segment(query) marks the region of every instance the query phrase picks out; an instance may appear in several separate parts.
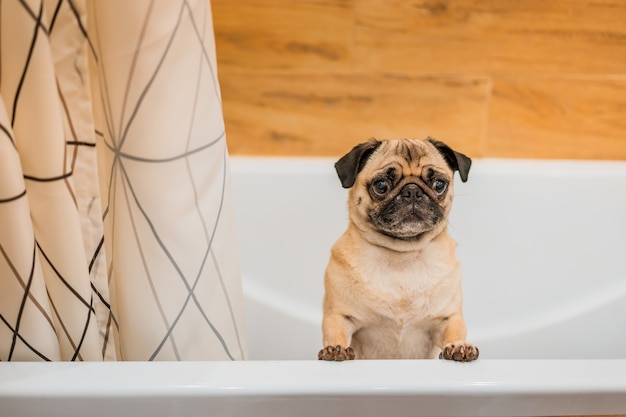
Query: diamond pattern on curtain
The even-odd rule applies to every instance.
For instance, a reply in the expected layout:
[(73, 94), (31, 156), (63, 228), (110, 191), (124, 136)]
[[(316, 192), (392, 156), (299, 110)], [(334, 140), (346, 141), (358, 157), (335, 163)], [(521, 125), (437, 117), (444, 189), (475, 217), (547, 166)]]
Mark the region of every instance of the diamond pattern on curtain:
[(227, 153), (215, 61), (210, 5), (207, 1), (153, 1), (149, 2), (52, 0), (42, 1), (0, 2), (0, 90), (3, 105), (0, 114), (0, 360), (167, 360), (244, 359), (246, 354), (239, 262), (234, 230)]
[[(72, 167), (67, 164), (67, 150), (62, 108), (49, 36), (51, 32), (42, 1), (23, 2), (2, 2), (1, 31), (0, 93), (5, 110), (1, 122), (5, 136), (2, 141), (7, 151), (2, 153), (2, 167), (4, 180), (0, 188), (0, 201), (11, 195), (5, 187), (18, 187), (22, 181), (25, 193), (21, 199), (2, 203), (0, 244), (4, 248), (0, 262), (0, 319), (5, 326), (0, 326), (0, 359), (97, 360), (102, 358), (88, 268), (86, 262), (76, 262), (86, 258), (73, 181)], [(4, 165), (9, 154), (15, 163)]]

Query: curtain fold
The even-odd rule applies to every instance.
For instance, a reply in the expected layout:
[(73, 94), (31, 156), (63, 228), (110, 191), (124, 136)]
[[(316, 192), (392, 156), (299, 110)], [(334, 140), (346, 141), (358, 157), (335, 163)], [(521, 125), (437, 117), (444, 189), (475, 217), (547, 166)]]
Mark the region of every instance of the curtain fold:
[(211, 11), (209, 1), (123, 1), (33, 0), (0, 2), (0, 91), (3, 107), (0, 112), (0, 360), (232, 360), (246, 358), (246, 347), (239, 263), (231, 199), (227, 151), (216, 70)]

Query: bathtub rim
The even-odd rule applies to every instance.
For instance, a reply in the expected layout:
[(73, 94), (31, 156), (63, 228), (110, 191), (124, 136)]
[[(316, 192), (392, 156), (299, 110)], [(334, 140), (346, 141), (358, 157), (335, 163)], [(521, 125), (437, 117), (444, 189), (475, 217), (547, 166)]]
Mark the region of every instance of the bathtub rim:
[[(110, 408), (120, 402), (134, 410), (135, 415), (165, 415), (158, 410), (169, 410), (172, 406), (181, 407), (187, 415), (201, 415), (201, 411), (217, 407), (228, 414), (245, 415), (286, 415), (285, 403), (305, 405), (309, 411), (298, 415), (346, 416), (344, 410), (357, 407), (361, 416), (373, 416), (382, 411), (389, 417), (405, 415), (409, 409), (416, 416), (472, 415), (503, 416), (620, 414), (626, 412), (626, 377), (626, 360), (586, 359), (582, 360), (516, 360), (480, 359), (474, 363), (462, 364), (436, 360), (408, 360), (359, 361), (339, 363), (308, 361), (177, 362), (0, 363), (0, 416), (17, 416), (46, 409), (47, 415), (79, 415), (87, 410), (93, 415), (111, 415), (115, 410)], [(58, 414), (46, 407), (54, 401), (64, 405)]]

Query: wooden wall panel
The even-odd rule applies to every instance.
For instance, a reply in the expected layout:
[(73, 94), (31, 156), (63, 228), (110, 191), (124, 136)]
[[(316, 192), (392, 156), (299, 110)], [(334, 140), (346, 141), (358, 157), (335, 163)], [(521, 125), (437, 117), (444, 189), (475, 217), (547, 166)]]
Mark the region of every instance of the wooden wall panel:
[(289, 67), (326, 68), (330, 69), (347, 68), (351, 65), (353, 26), (352, 28), (353, 10), (351, 0), (218, 0), (212, 2), (219, 69), (233, 67), (246, 68), (282, 68)]
[(230, 151), (236, 154), (323, 155), (341, 155), (358, 143), (373, 137), (381, 138), (406, 137), (424, 138), (430, 135), (470, 155), (480, 154), (480, 146), (485, 133), (488, 97), (490, 92), (490, 82), (486, 77), (399, 75), (391, 74), (353, 73), (265, 74), (244, 72), (240, 73), (231, 72), (221, 77), (223, 104)]
[(621, 0), (595, 0), (591, 1), (571, 0), (465, 0), (455, 1), (433, 0), (355, 0), (356, 27), (355, 32), (355, 62), (357, 66), (389, 71), (456, 72), (477, 72), (517, 74), (538, 73), (570, 74), (591, 73), (626, 73), (626, 4)]
[(228, 141), (232, 154), (339, 155), (356, 143), (369, 137), (436, 136), (475, 157), (626, 159), (626, 110), (624, 84), (626, 77), (626, 0), (212, 0), (218, 63)]
[(626, 159), (626, 76), (617, 78), (580, 77), (512, 77), (495, 79), (490, 110), (488, 135), (485, 146), (489, 156), (527, 158)]

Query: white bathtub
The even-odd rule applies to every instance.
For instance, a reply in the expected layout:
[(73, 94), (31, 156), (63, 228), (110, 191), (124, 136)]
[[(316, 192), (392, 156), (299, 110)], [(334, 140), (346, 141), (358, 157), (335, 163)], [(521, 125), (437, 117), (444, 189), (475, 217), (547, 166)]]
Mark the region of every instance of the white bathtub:
[(317, 362), (316, 355), (321, 346), (321, 303), (323, 292), (323, 273), (331, 245), (346, 226), (345, 194), (334, 172), (332, 159), (274, 159), (232, 158), (233, 185), (241, 245), (251, 361), (236, 363), (0, 363), (0, 417), (27, 415), (66, 416), (198, 416), (513, 416), (603, 414), (626, 414), (626, 162), (475, 161), (467, 184), (457, 182), (450, 232), (459, 243), (458, 252), (464, 271), (464, 308), (469, 340), (479, 346), (482, 357), (474, 363), (460, 364), (437, 360), (391, 361)]

